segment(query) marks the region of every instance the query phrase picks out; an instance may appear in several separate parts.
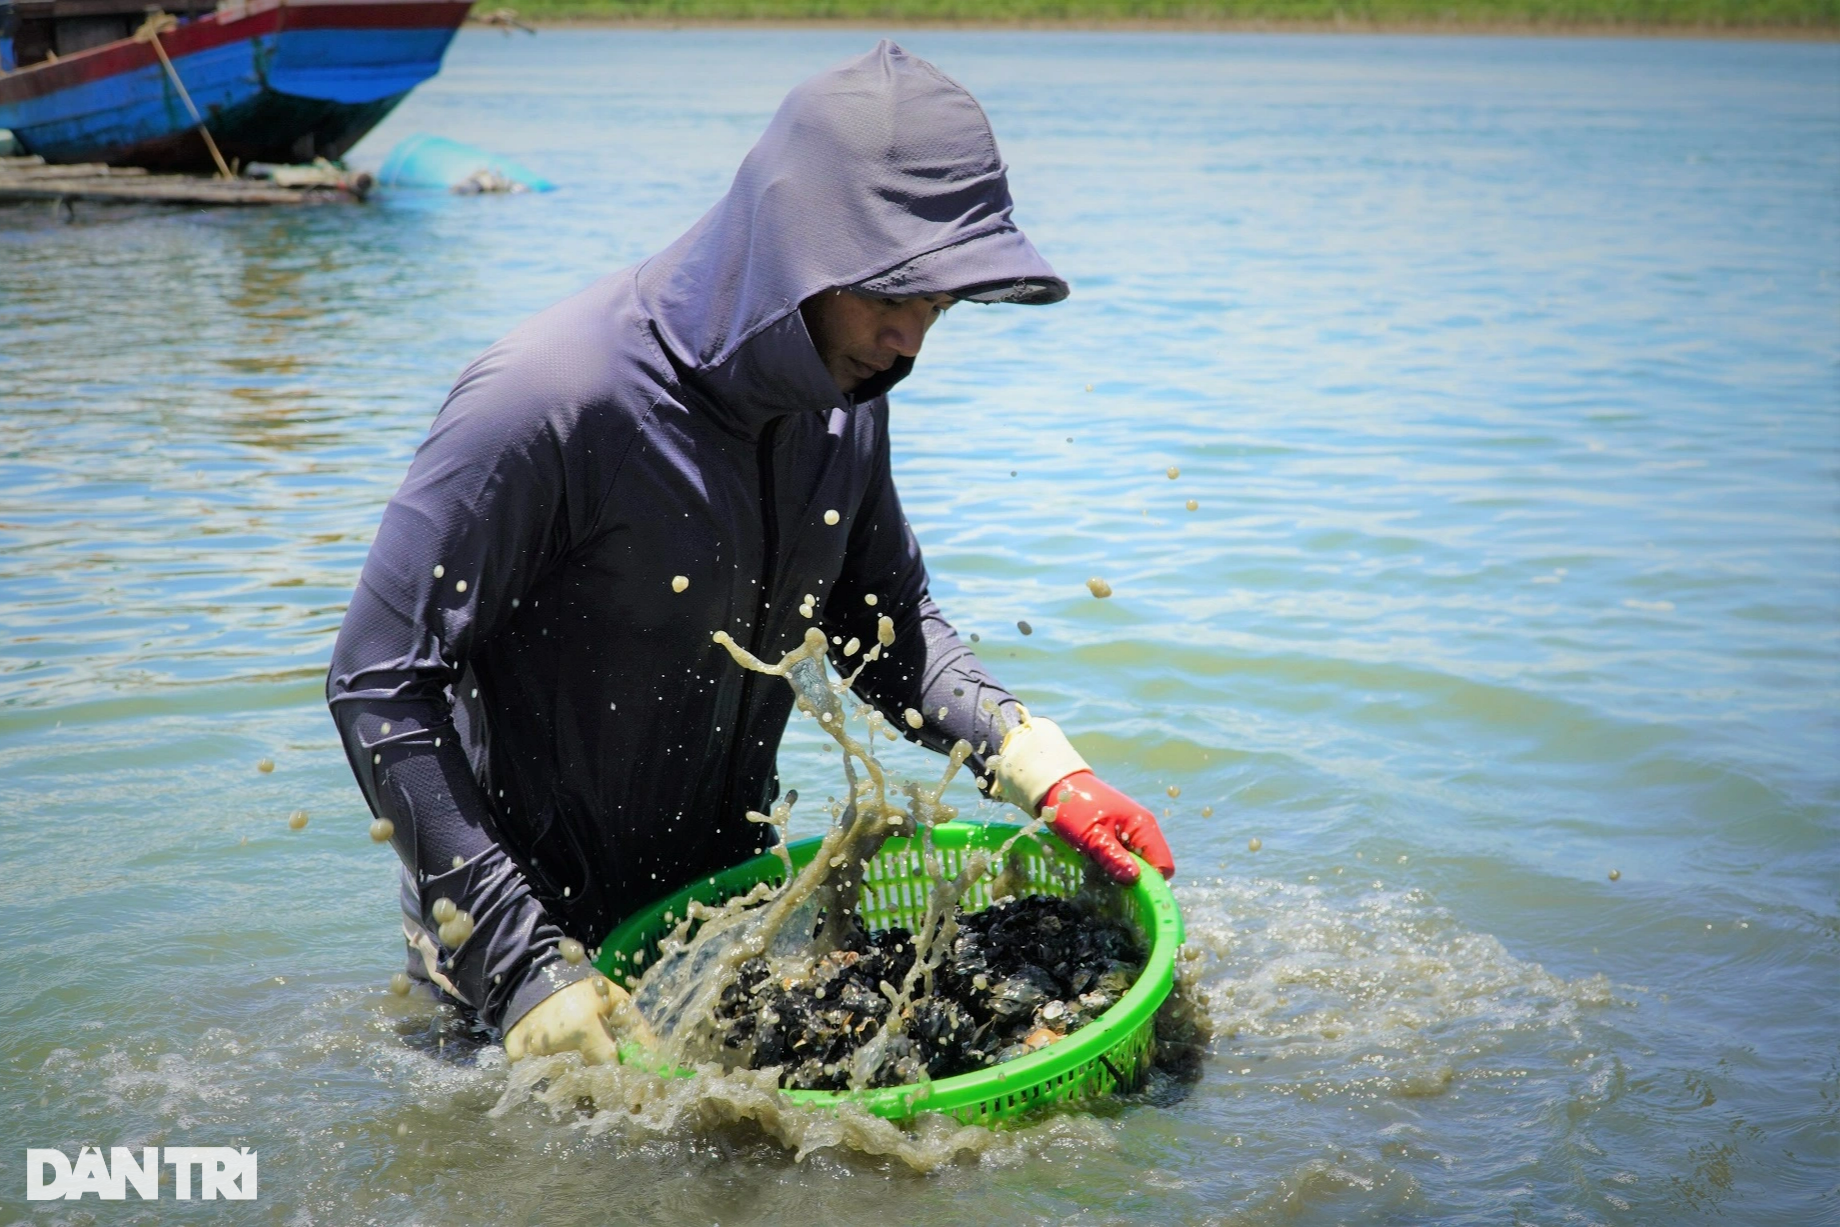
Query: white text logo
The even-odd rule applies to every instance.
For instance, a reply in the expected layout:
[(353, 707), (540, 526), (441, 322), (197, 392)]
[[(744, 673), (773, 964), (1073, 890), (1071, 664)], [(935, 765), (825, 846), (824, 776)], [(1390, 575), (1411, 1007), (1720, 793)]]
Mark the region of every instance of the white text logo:
[(165, 1147), (142, 1147), (138, 1156), (129, 1148), (116, 1146), (106, 1161), (99, 1147), (83, 1147), (74, 1163), (60, 1150), (31, 1148), (26, 1151), (27, 1199), (33, 1201), (58, 1199), (77, 1200), (92, 1192), (102, 1200), (124, 1200), (130, 1186), (141, 1200), (157, 1200), (160, 1195), (160, 1167), (171, 1167), (174, 1197), (187, 1201), (194, 1197), (194, 1170), (197, 1174), (197, 1196), (202, 1199), (253, 1200), (257, 1198), (257, 1152), (243, 1147)]

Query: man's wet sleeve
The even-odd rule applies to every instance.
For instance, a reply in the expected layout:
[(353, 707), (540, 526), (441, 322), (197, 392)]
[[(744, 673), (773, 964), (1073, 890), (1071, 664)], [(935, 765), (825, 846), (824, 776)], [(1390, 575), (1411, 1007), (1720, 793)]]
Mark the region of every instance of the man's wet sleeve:
[[(906, 519), (892, 476), (885, 407), (878, 410), (878, 445), (871, 482), (852, 525), (845, 565), (822, 615), (826, 632), (875, 644), (879, 615), (893, 619), (895, 638), (878, 661), (865, 667), (854, 688), (910, 739), (944, 754), (961, 738), (974, 748), (970, 766), (986, 789), (992, 784), (985, 760), (997, 753), (1007, 729), (1018, 720), (1016, 699), (993, 678), (970, 647), (964, 643), (928, 592), (928, 579), (919, 543)], [(921, 717), (921, 727), (914, 729), (905, 716), (910, 709)], [(877, 599), (872, 607), (864, 599), (871, 594)]]
[[(474, 1009), (488, 1025), (507, 1029), (542, 998), (590, 972), (588, 965), (568, 965), (558, 953), (563, 932), (551, 922), (515, 864), (496, 839), (493, 813), (454, 734), (450, 705), (443, 700), (385, 697), (400, 691), (387, 675), (371, 674), (363, 678), (369, 687), (332, 696), (331, 704), (348, 757), (373, 814), (393, 823), (391, 842), (414, 883), (416, 922), (437, 941), (437, 971), (452, 993)], [(472, 933), (455, 949), (438, 940), (441, 926), (433, 911), (443, 897), (472, 918)]]
[(498, 816), (474, 773), (453, 726), (454, 696), (472, 651), (504, 621), (545, 565), (550, 543), (568, 534), (556, 518), (574, 496), (560, 438), (545, 415), (492, 405), (475, 369), (457, 386), (387, 509), (337, 638), (327, 685), (328, 700), (352, 769), (374, 815), (395, 825), (391, 841), (416, 886), (421, 928), (436, 935), (435, 904), (444, 897), (472, 917), (472, 932), (456, 949), (440, 944), (437, 971), (488, 1025), (507, 1028), (550, 992), (590, 973), (588, 966), (564, 963), (558, 949), (564, 933), (552, 923), (498, 838)]

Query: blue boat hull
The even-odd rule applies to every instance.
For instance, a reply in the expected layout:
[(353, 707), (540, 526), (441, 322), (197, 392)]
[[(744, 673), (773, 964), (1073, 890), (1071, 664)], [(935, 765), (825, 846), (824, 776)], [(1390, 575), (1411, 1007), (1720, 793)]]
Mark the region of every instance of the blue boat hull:
[[(226, 158), (284, 163), (342, 155), (419, 83), (434, 75), (468, 4), (417, 0), (347, 0), (343, 3), (296, 2), (214, 13), (162, 37), (175, 69)], [(208, 171), (212, 163), (189, 112), (151, 46), (127, 40), (0, 77), (0, 126), (12, 129), (27, 151), (53, 162), (98, 161), (163, 169)]]

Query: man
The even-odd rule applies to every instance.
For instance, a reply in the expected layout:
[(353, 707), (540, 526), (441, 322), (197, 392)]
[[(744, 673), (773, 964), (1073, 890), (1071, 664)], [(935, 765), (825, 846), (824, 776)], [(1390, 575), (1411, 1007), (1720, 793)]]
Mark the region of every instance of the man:
[[(720, 203), (664, 252), (536, 316), (490, 349), (460, 377), (384, 516), (335, 648), (327, 695), (359, 783), (405, 865), (402, 893), (411, 969), (505, 1032), (510, 1057), (578, 1049), (590, 1062), (613, 1057), (604, 1019), (626, 1003), (558, 950), (565, 937), (593, 947), (625, 915), (689, 881), (758, 854), (766, 828), (745, 820), (778, 796), (775, 756), (792, 702), (787, 687), (736, 668), (711, 636), (720, 629), (768, 660), (797, 645), (813, 619), (830, 635), (874, 642), (878, 615), (893, 618), (897, 640), (856, 686), (904, 731), (907, 708), (925, 714), (911, 738), (938, 751), (966, 739), (982, 784), (1031, 811), (1055, 804), (1054, 829), (1121, 881), (1139, 872), (1126, 844), (1168, 875), (1174, 865), (1150, 812), (1099, 782), (1051, 722), (1022, 715), (940, 614), (890, 474), (887, 391), (910, 371), (927, 329), (953, 301), (1055, 303), (1068, 289), (1014, 225), (1004, 167), (979, 104), (930, 65), (886, 42), (791, 92)], [(450, 899), (473, 923), (440, 927)]]

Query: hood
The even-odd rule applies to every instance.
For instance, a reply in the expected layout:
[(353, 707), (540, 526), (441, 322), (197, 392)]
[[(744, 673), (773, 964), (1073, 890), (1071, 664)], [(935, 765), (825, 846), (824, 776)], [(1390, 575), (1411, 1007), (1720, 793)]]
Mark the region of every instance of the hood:
[(728, 193), (693, 228), (637, 270), (637, 292), (675, 360), (721, 393), (726, 408), (750, 419), (769, 406), (744, 407), (731, 399), (764, 379), (780, 387), (759, 389), (775, 416), (801, 404), (811, 408), (870, 399), (895, 382), (887, 377), (845, 399), (824, 370), (798, 313), (799, 303), (822, 290), (847, 286), (889, 295), (948, 293), (978, 301), (1051, 302), (1066, 297), (1067, 287), (1014, 224), (1006, 171), (985, 113), (967, 91), (928, 63), (885, 40), (870, 51), (795, 86), (742, 164)]

